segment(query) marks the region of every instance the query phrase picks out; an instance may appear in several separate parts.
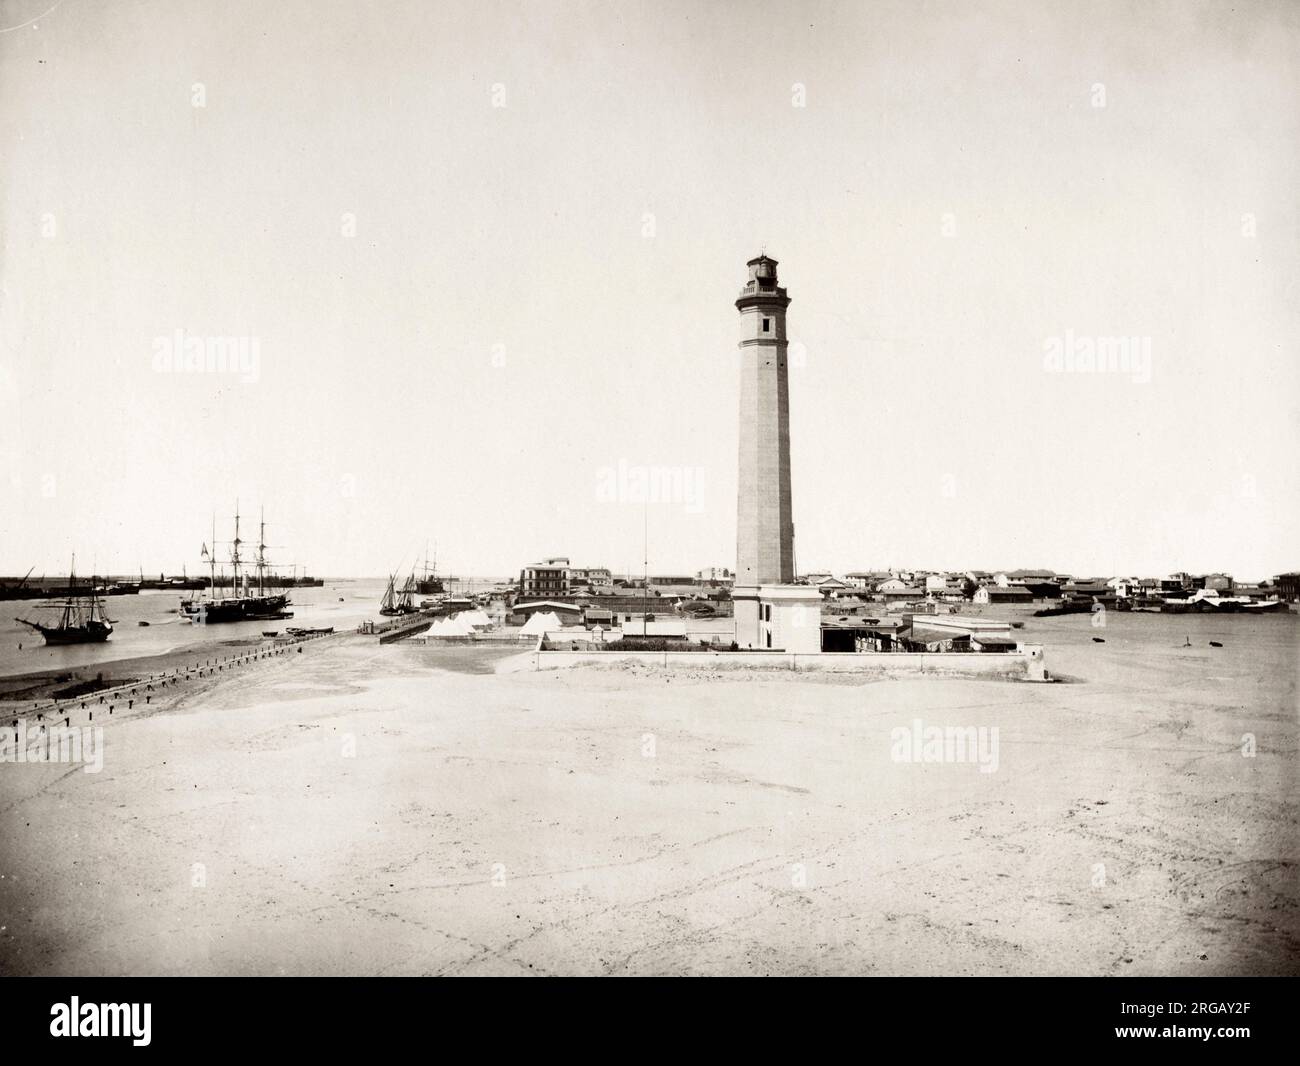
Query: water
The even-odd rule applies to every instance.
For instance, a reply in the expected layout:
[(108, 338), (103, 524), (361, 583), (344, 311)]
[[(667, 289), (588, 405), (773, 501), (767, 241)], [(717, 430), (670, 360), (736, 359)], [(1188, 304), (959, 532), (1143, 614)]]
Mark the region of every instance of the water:
[(1132, 693), (1147, 691), (1153, 697), (1177, 701), (1188, 687), (1208, 686), (1239, 712), (1248, 707), (1261, 713), (1294, 712), (1297, 683), (1300, 672), (1300, 613), (1253, 615), (1209, 613), (1156, 614), (1110, 610), (1101, 617), (1079, 614), (1036, 619), (1031, 612), (1040, 606), (992, 605), (976, 610), (965, 608), (962, 613), (1024, 621), (1024, 628), (1014, 632), (1018, 639), (1044, 645), (1047, 669), (1053, 676), (1071, 676), (1095, 683), (1111, 682)]
[[(0, 603), (0, 676), (76, 667), (134, 657), (160, 654), (214, 641), (257, 637), (264, 630), (283, 630), (290, 626), (333, 626), (336, 630), (353, 629), (365, 618), (379, 619), (378, 606), (387, 581), (382, 579), (328, 579), (323, 587), (287, 589), (293, 619), (242, 622), (209, 626), (189, 624), (175, 613), (182, 597), (194, 596), (195, 592), (143, 591), (136, 595), (106, 597), (102, 601), (115, 629), (106, 643), (51, 647), (45, 645), (40, 635), (13, 620), (17, 617), (57, 619), (57, 612), (37, 606), (63, 602), (55, 600), (7, 601)], [(142, 620), (151, 623), (145, 628), (137, 624)]]

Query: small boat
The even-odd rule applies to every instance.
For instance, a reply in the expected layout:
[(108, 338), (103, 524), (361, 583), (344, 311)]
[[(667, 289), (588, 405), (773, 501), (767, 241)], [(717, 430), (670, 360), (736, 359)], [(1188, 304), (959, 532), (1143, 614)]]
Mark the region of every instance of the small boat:
[(1214, 589), (1199, 589), (1190, 597), (1182, 599), (1166, 599), (1162, 607), (1163, 611), (1170, 613), (1185, 613), (1189, 611), (1256, 614), (1262, 613), (1285, 612), (1289, 610), (1287, 603), (1276, 598), (1254, 600), (1246, 597), (1224, 596)]
[(1275, 598), (1263, 600), (1242, 600), (1239, 605), (1239, 610), (1248, 613), (1262, 613), (1285, 612), (1289, 610), (1285, 601)]
[(21, 618), (14, 620), (39, 632), (47, 645), (67, 645), (107, 641), (113, 630), (112, 621), (107, 617), (95, 591), (93, 578), (88, 584), (84, 593), (79, 592), (75, 576), (75, 555), (70, 573), (67, 598), (63, 604), (40, 604), (39, 607), (61, 611), (58, 621), (51, 626)]
[(262, 631), (262, 636), (268, 638), (272, 638), (278, 636), (278, 631), (274, 630), (268, 631)]
[(150, 622), (146, 620), (141, 620), (136, 623), (140, 627), (146, 627), (150, 626)]

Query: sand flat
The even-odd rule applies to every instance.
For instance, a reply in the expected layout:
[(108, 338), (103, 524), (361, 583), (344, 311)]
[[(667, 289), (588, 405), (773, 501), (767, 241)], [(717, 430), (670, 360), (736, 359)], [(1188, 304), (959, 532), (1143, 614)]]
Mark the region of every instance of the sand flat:
[[(593, 669), (495, 674), (465, 651), (382, 646), (349, 634), (200, 683), (107, 727), (105, 769), (0, 765), (0, 971), (9, 974), (510, 974), (514, 973), (1211, 974), (1300, 972), (1300, 887), (1297, 876), (1296, 618), (1171, 619), (1113, 618), (1098, 645), (1086, 618), (1041, 619), (1051, 669), (1079, 680), (1055, 685), (932, 679), (859, 684), (843, 677)], [(998, 728), (999, 767), (894, 762), (889, 735), (918, 717), (928, 724)], [(1258, 737), (1254, 758), (1240, 752), (1244, 732)]]

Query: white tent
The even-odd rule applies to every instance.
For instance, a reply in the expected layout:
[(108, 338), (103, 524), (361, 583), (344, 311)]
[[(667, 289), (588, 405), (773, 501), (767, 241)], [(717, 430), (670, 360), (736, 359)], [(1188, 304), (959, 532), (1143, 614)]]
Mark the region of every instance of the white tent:
[(429, 630), (430, 635), (438, 637), (463, 636), (473, 635), (474, 629), (460, 618), (455, 618), (444, 618), (434, 621)]
[(484, 612), (478, 609), (463, 611), (456, 615), (455, 619), (458, 623), (462, 622), (472, 627), (486, 627), (492, 624), (491, 618)]
[(539, 612), (532, 615), (522, 628), (520, 632), (530, 635), (541, 635), (549, 631), (557, 631), (563, 628), (563, 624), (554, 612)]

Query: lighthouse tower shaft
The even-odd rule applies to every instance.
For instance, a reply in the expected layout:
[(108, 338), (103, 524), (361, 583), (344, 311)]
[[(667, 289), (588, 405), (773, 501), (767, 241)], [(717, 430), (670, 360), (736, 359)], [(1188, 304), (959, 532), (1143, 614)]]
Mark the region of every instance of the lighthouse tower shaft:
[(786, 311), (790, 301), (785, 289), (777, 287), (777, 262), (763, 255), (749, 262), (749, 279), (736, 302), (741, 324), (740, 353), (741, 370), (740, 393), (737, 551), (736, 586), (792, 583), (794, 579), (793, 531), (791, 489)]

